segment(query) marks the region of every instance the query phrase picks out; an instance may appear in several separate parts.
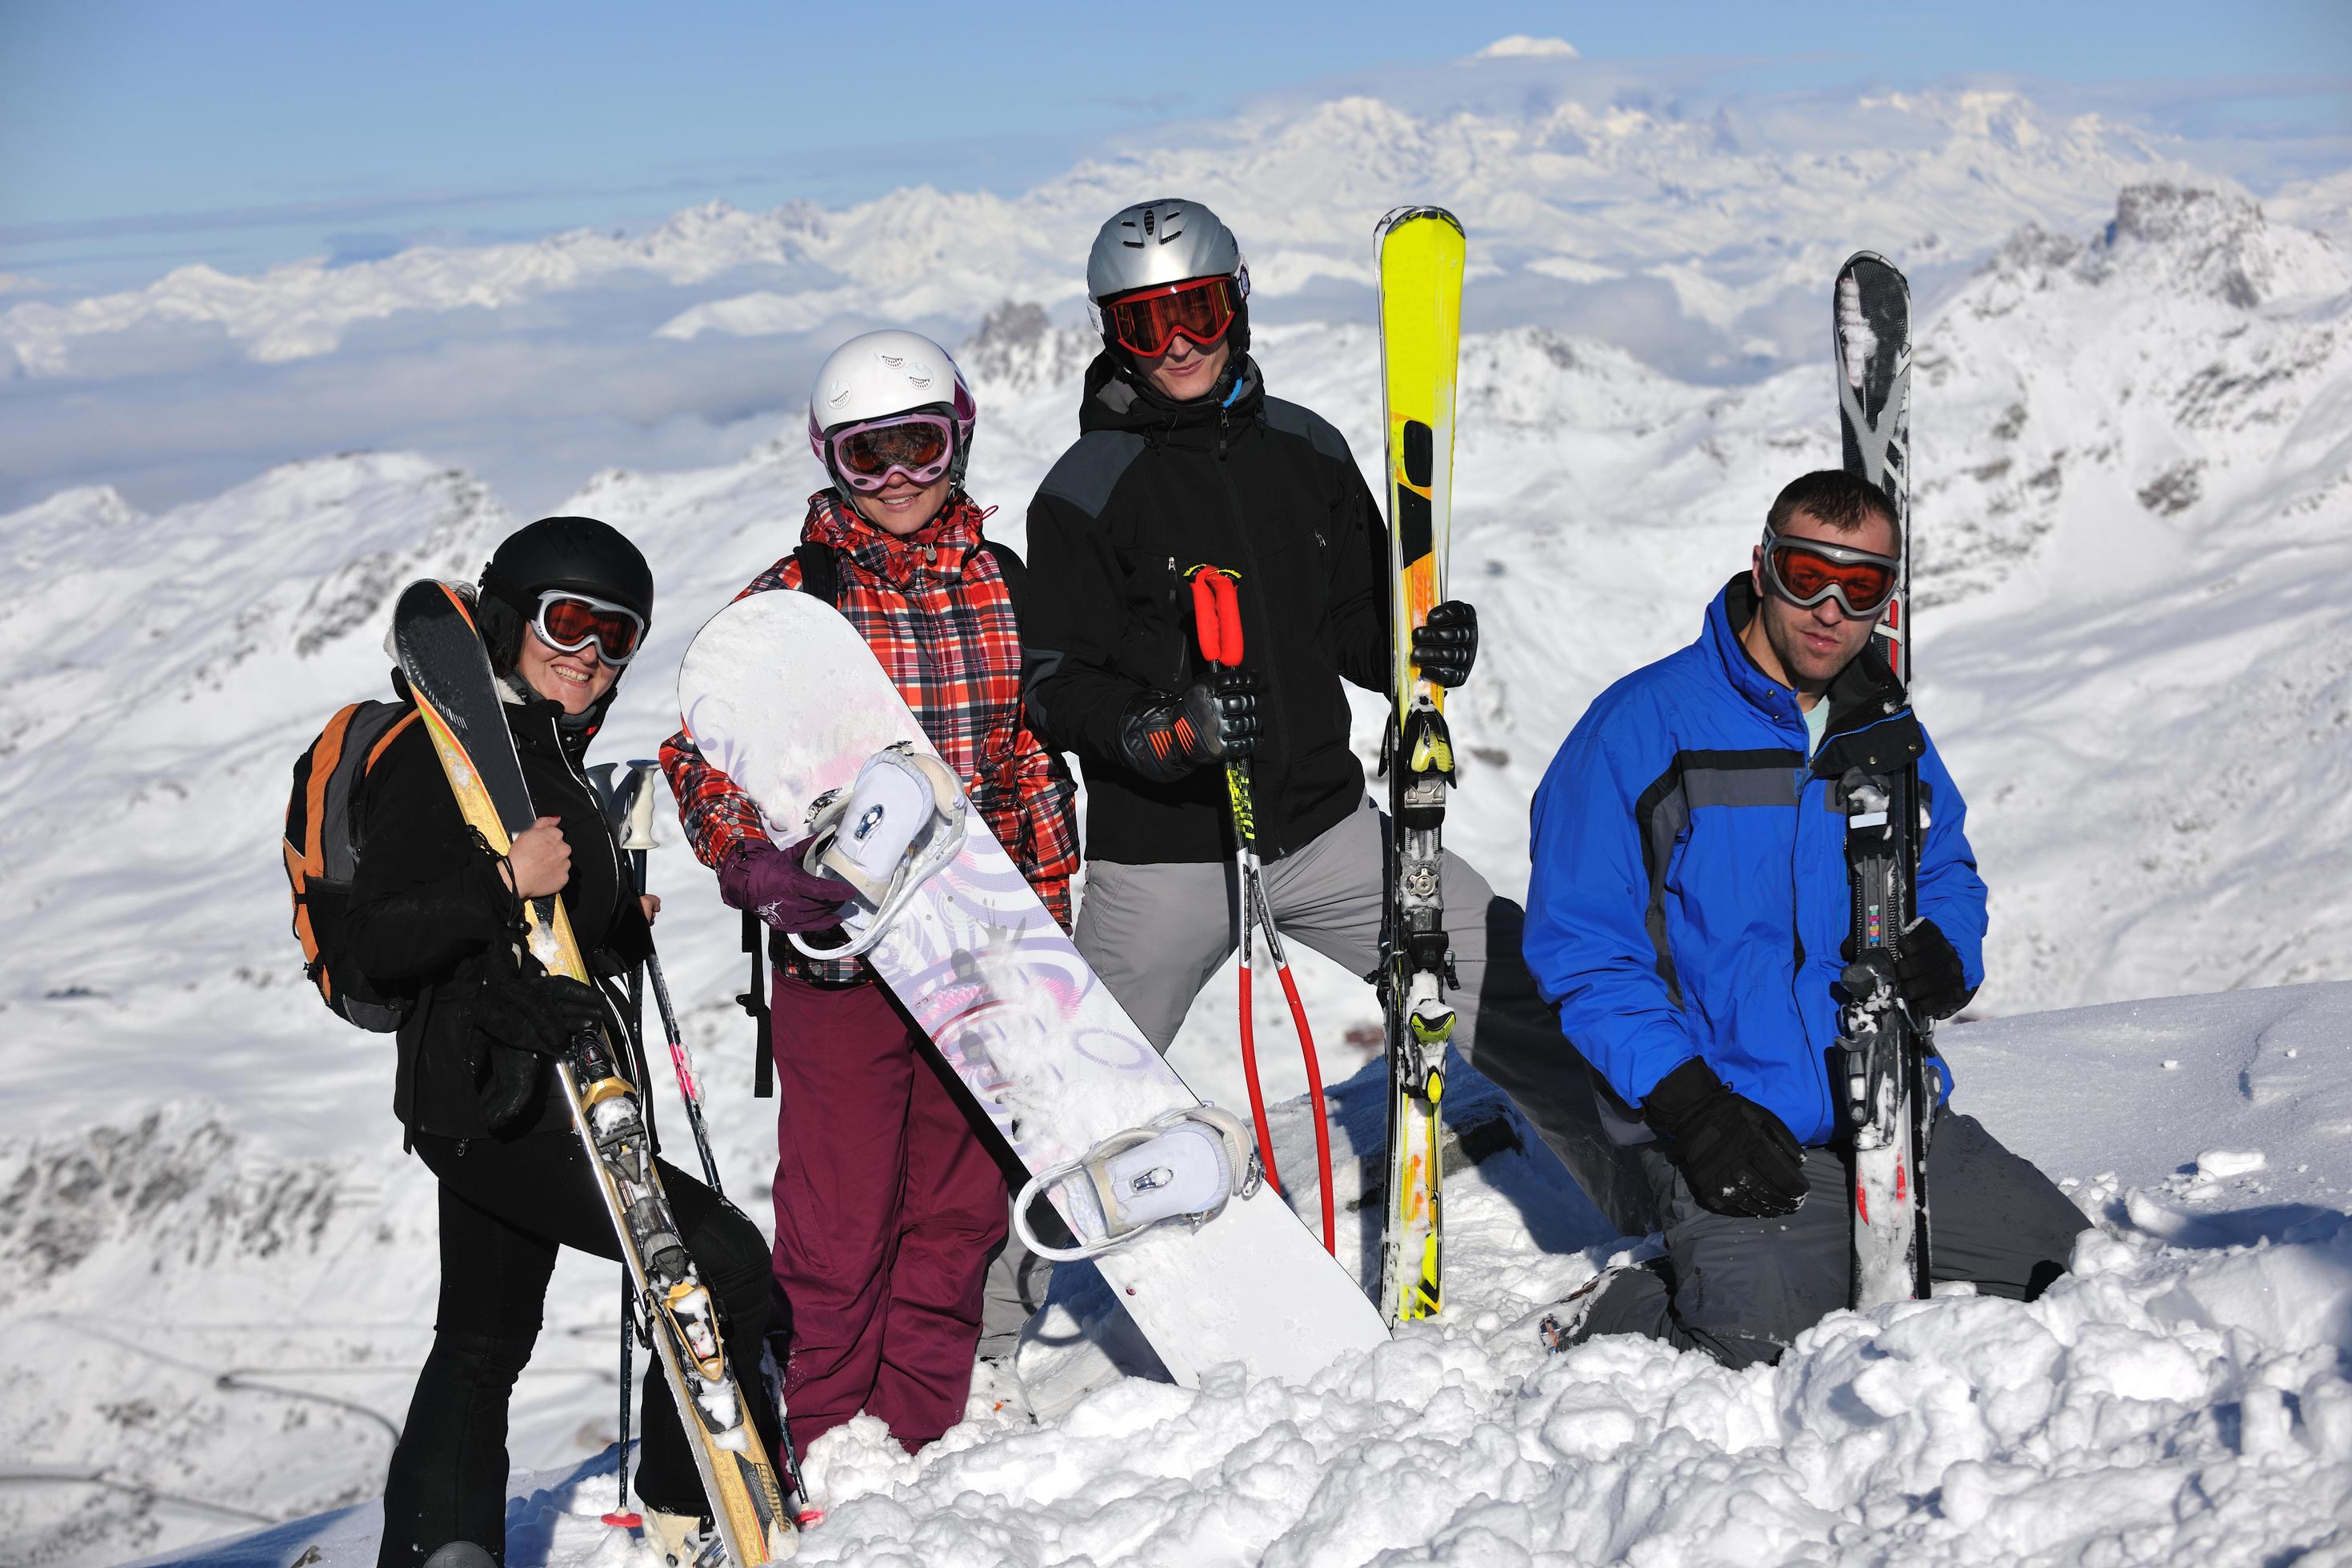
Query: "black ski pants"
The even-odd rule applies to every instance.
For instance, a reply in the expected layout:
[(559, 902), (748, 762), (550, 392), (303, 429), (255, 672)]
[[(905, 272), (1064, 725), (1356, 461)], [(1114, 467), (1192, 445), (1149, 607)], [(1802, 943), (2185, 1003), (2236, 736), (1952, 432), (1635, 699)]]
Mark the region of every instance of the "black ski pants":
[[(387, 1478), (379, 1568), (413, 1568), (452, 1540), (474, 1542), (503, 1563), (509, 1399), (535, 1342), (559, 1246), (619, 1261), (622, 1254), (585, 1152), (574, 1131), (541, 1131), (509, 1141), (414, 1135), (414, 1149), (439, 1179), (440, 1288), (434, 1345), (419, 1378)], [(755, 1424), (773, 1455), (778, 1418), (759, 1365), (772, 1312), (770, 1251), (754, 1224), (709, 1188), (666, 1162), (656, 1163), (683, 1239), (719, 1308), (726, 1349)], [(665, 1378), (656, 1364), (644, 1374), (637, 1495), (647, 1507), (687, 1515), (707, 1512), (703, 1490)]]
[[(1776, 1361), (1799, 1333), (1849, 1300), (1851, 1245), (1848, 1158), (1827, 1147), (1804, 1151), (1809, 1195), (1793, 1215), (1758, 1219), (1717, 1215), (1697, 1205), (1682, 1175), (1651, 1145), (1638, 1151), (1654, 1183), (1655, 1226), (1664, 1234), (1666, 1256), (1612, 1279), (1579, 1327), (1578, 1341), (1614, 1332), (1638, 1333), (1706, 1352), (1733, 1368)], [(2064, 1272), (2075, 1237), (2091, 1224), (2038, 1168), (1998, 1142), (1974, 1118), (1942, 1109), (1933, 1121), (1927, 1162), (1932, 1279), (1973, 1283), (1980, 1294), (2031, 1301)]]

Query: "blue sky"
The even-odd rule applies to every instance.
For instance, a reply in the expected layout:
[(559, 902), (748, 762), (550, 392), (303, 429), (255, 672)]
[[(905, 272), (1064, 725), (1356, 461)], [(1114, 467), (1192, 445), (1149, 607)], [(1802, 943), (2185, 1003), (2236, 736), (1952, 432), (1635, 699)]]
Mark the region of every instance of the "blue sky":
[(1354, 4), (1126, 8), (1095, 0), (982, 9), (964, 5), (501, 5), (411, 0), (398, 5), (157, 3), (153, 0), (0, 0), (0, 268), (73, 289), (137, 281), (192, 260), (239, 270), (303, 255), (375, 256), (417, 241), (535, 234), (572, 225), (645, 221), (710, 196), (760, 207), (803, 196), (835, 205), (906, 184), (1016, 190), (1106, 142), (1132, 144), (1156, 122), (1217, 116), (1255, 97), (1445, 60), (1514, 32), (1568, 38), (1588, 59), (1683, 63), (1693, 84), (1748, 92), (1857, 82), (1906, 87), (1992, 75), (2055, 85), (2202, 140), (2260, 135), (2266, 163), (2245, 177), (2290, 175), (2296, 135), (2336, 157), (2352, 130), (2352, 6), (2342, 0), (2061, 5), (2000, 0), (1932, 9), (1847, 4), (1628, 5)]

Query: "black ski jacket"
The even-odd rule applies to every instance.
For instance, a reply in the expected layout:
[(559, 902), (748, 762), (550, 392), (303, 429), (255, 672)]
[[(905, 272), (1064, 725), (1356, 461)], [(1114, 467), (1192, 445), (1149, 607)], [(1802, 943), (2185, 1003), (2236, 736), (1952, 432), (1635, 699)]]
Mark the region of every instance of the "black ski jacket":
[[(473, 1047), (473, 1004), (495, 944), (520, 939), (520, 905), (464, 822), (423, 724), (410, 724), (396, 736), (367, 775), (359, 850), (345, 939), (348, 956), (387, 998), (406, 998), (413, 1004), (398, 1032), (394, 1112), (409, 1131), (460, 1138), (492, 1137), (479, 1112), (478, 1068), (487, 1067), (487, 1052)], [(579, 763), (593, 732), (560, 729), (561, 705), (537, 698), (505, 708), (522, 770), (540, 815), (558, 816), (572, 851), (570, 880), (561, 893), (574, 932), (599, 973), (617, 973), (650, 952), (649, 931), (626, 879), (619, 848)], [(569, 1111), (543, 1060), (539, 1100), (497, 1136), (569, 1127)]]
[(1078, 439), (1048, 473), (1028, 511), (1029, 569), (1022, 626), (1032, 722), (1051, 742), (1079, 755), (1088, 792), (1087, 857), (1128, 864), (1222, 860), (1233, 844), (1221, 769), (1204, 768), (1172, 784), (1152, 783), (1122, 763), (1119, 718), (1139, 696), (1176, 693), (1206, 670), (1194, 642), (1188, 571), (1201, 563), (1238, 571), (1245, 663), (1260, 679), (1264, 730), (1253, 763), (1259, 848), (1270, 858), (1297, 848), (1352, 813), (1366, 790), (1362, 768), (1349, 748), (1349, 711), (1341, 679), (1383, 694), (1390, 689), (1386, 526), (1341, 435), (1310, 409), (1265, 395), (1257, 367), (1245, 355), (1227, 394), (1178, 405), (1136, 387), (1100, 355), (1087, 372)]

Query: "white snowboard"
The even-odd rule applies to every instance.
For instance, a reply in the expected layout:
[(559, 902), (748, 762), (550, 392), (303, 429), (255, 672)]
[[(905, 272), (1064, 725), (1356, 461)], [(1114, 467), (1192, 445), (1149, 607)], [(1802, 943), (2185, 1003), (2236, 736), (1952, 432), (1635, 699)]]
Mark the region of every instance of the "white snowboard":
[[(957, 860), (927, 882), (866, 957), (932, 1039), (1024, 1164), (1034, 1173), (1197, 1098), (1152, 1048), (1093, 973), (975, 811)], [(901, 740), (937, 753), (859, 634), (833, 607), (802, 592), (771, 591), (739, 600), (708, 622), (687, 652), (679, 679), (681, 716), (704, 755), (758, 802), (777, 843), (803, 839), (805, 810), (821, 793), (848, 786), (874, 752)], [(1267, 1184), (1200, 1227), (1164, 1226), (1097, 1259), (1102, 1277), (1177, 1383), (1192, 1387), (1207, 1367), (1236, 1361), (1253, 1373), (1302, 1382), (1340, 1355), (1382, 1343), (1388, 1336), (1379, 1311)]]

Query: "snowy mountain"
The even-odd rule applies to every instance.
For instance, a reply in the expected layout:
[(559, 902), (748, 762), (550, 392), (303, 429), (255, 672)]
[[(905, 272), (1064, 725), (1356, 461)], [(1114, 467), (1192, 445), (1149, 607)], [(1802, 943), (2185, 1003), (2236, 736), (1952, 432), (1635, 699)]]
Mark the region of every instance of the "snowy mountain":
[[(1680, 379), (1742, 385), (1815, 356), (1820, 278), (1864, 244), (1902, 256), (1926, 296), (1964, 273), (2021, 224), (2075, 233), (2103, 220), (2126, 183), (2214, 180), (2193, 144), (2095, 113), (2060, 112), (2012, 89), (1712, 97), (1676, 79), (1533, 49), (1341, 84), (1337, 95), (1265, 99), (1214, 122), (1169, 126), (1013, 195), (915, 187), (837, 210), (800, 203), (757, 214), (712, 202), (642, 230), (585, 230), (502, 245), (421, 245), (376, 260), (294, 260), (249, 277), (184, 267), (143, 287), (86, 299), (0, 297), (0, 409), (21, 440), (0, 456), (0, 508), (21, 506), (68, 486), (109, 482), (148, 508), (214, 494), (278, 463), (352, 447), (418, 447), (462, 466), (538, 513), (603, 463), (668, 469), (728, 461), (799, 399), (823, 353), (860, 326), (910, 323), (955, 342), (999, 300), (1034, 302), (1070, 325), (1095, 226), (1119, 205), (1171, 192), (1208, 200), (1244, 237), (1261, 322), (1297, 324), (1369, 320), (1372, 221), (1400, 200), (1438, 201), (1461, 214), (1475, 236), (1472, 327), (1536, 326), (1612, 343)], [(2332, 199), (2315, 187), (2305, 198), (2323, 222)], [(142, 430), (130, 451), (116, 437), (127, 421)]]
[(701, 304), (662, 331), (790, 332), (812, 324), (752, 305), (848, 285), (840, 301), (890, 319), (960, 318), (1017, 279), (1024, 295), (1052, 305), (1077, 299), (1083, 253), (1104, 213), (1137, 197), (1137, 181), (1205, 199), (1247, 237), (1257, 288), (1275, 298), (1308, 291), (1320, 278), (1370, 284), (1367, 217), (1401, 200), (1443, 197), (1480, 237), (1478, 262), (1494, 310), (1503, 280), (1526, 274), (1586, 284), (1645, 275), (1669, 283), (1686, 311), (1723, 328), (1789, 289), (1809, 293), (1851, 233), (1868, 232), (1926, 266), (1969, 254), (1960, 237), (1996, 234), (2029, 218), (2079, 224), (2129, 180), (2187, 168), (2146, 133), (2089, 115), (2060, 120), (2017, 93), (1974, 91), (1874, 97), (1828, 104), (1830, 120), (1792, 139), (1793, 118), (1821, 105), (1771, 104), (1758, 126), (1733, 110), (1702, 118), (1579, 96), (1575, 68), (1543, 54), (1489, 58), (1549, 63), (1553, 101), (1530, 105), (1488, 83), (1497, 101), (1454, 98), (1420, 108), (1364, 97), (1259, 110), (1197, 144), (1083, 165), (1016, 198), (910, 188), (835, 213), (802, 204), (755, 215), (714, 201), (640, 235), (580, 230), (527, 243), (466, 248), (421, 247), (358, 265), (294, 262), (249, 279), (189, 266), (145, 288), (61, 305), (28, 300), (0, 313), (0, 338), (31, 375), (70, 375), (96, 340), (160, 322), (211, 324), (256, 361), (283, 362), (331, 353), (352, 324), (407, 312), (502, 308), (638, 274), (688, 286), (761, 269), (803, 286)]
[[(646, 756), (675, 724), (671, 676), (698, 621), (792, 543), (817, 474), (778, 357), (881, 315), (918, 319), (957, 340), (983, 408), (972, 488), (1016, 546), (1024, 500), (1066, 443), (1090, 341), (1070, 307), (1091, 227), (1141, 179), (1204, 195), (1245, 231), (1263, 312), (1255, 346), (1274, 390), (1330, 416), (1368, 464), (1380, 454), (1364, 233), (1398, 199), (1444, 198), (1474, 233), (1454, 569), (1487, 629), (1479, 673), (1453, 711), (1469, 765), (1451, 837), (1507, 891), (1524, 884), (1526, 801), (1565, 731), (1609, 680), (1687, 640), (1788, 477), (1834, 461), (1826, 280), (1853, 245), (1885, 249), (1921, 281), (1915, 417), (1922, 710), (1961, 784), (1995, 906), (1983, 1022), (1951, 1032), (1963, 1104), (2066, 1177), (2102, 1227), (2074, 1281), (2032, 1310), (1964, 1300), (1825, 1325), (1780, 1370), (1741, 1377), (1625, 1345), (1539, 1364), (1519, 1320), (1620, 1247), (1538, 1150), (1493, 1151), (1454, 1186), (1455, 1309), (1318, 1389), (1114, 1390), (1049, 1427), (987, 1410), (929, 1458), (905, 1463), (857, 1432), (818, 1456), (839, 1506), (812, 1556), (1359, 1563), (1385, 1549), (1476, 1561), (2011, 1560), (2256, 1561), (2320, 1543), (2352, 1506), (2352, 1393), (2343, 1382), (2347, 1004), (2340, 985), (2027, 1017), (2044, 1009), (2352, 977), (2352, 277), (2343, 181), (2314, 181), (2263, 206), (2133, 128), (1979, 92), (1685, 113), (1577, 92), (1559, 55), (1523, 50), (1461, 67), (1444, 95), (1276, 106), (1150, 158), (1095, 162), (1016, 198), (908, 191), (847, 211), (694, 209), (646, 236), (592, 234), (235, 278), (187, 268), (127, 295), (0, 311), (11, 405), (129, 473), (186, 436), (193, 385), (304, 433), (306, 399), (393, 430), (436, 400), (562, 458), (625, 402), (652, 426), (673, 412), (617, 358), (521, 363), (587, 321), (681, 381), (720, 365), (740, 459), (570, 469), (562, 509), (608, 518), (646, 549), (663, 603), (597, 755)], [(426, 1335), (435, 1280), (429, 1178), (400, 1155), (385, 1042), (331, 1021), (299, 974), (276, 848), (288, 765), (337, 704), (380, 690), (390, 598), (415, 575), (470, 574), (524, 510), (488, 478), (444, 458), (372, 449), (289, 462), (168, 506), (81, 484), (0, 517), (0, 889), (22, 911), (0, 982), (0, 1087), (27, 1128), (0, 1168), (0, 1448), (49, 1479), (0, 1489), (8, 1560), (104, 1562), (372, 1498)], [(666, 960), (709, 1080), (729, 1181), (756, 1200), (773, 1146), (767, 1108), (749, 1099), (733, 921), (675, 842), (656, 852)], [(517, 1466), (570, 1475), (612, 1440), (611, 1279), (570, 1258), (515, 1412)], [(517, 1505), (549, 1562), (589, 1561), (607, 1474)], [(1377, 1013), (1360, 982), (1301, 959), (1330, 1076), (1366, 1063), (1343, 1037)], [(1212, 985), (1176, 1049), (1189, 1079), (1232, 1102), (1231, 977)]]

